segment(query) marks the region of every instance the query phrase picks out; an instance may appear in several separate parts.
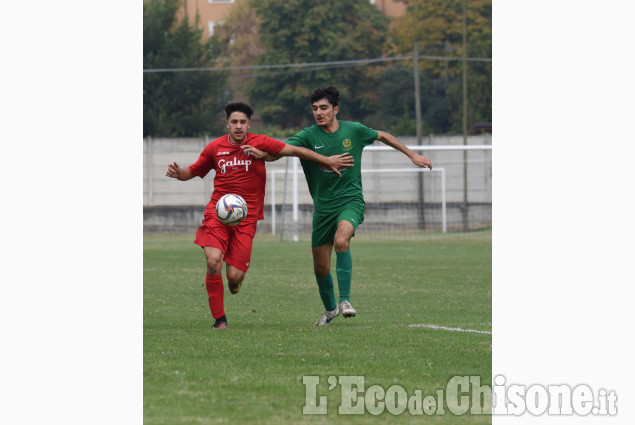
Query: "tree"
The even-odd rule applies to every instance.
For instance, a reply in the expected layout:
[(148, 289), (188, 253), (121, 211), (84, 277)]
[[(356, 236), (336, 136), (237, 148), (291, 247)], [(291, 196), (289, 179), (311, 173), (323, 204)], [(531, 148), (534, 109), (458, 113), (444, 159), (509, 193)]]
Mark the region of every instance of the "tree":
[[(261, 44), (265, 51), (258, 59), (258, 64), (306, 63), (374, 58), (381, 57), (388, 32), (388, 19), (366, 0), (325, 0), (318, 2), (311, 0), (288, 0), (284, 2), (273, 0), (253, 0), (249, 3), (255, 9), (260, 22), (260, 34)], [(315, 89), (330, 85), (336, 86), (342, 95), (340, 106), (340, 117), (348, 119), (359, 119), (377, 109), (377, 98), (374, 88), (377, 84), (380, 67), (366, 64), (354, 67), (327, 68), (323, 66), (271, 70), (254, 78), (250, 93), (251, 100), (266, 122), (284, 127), (297, 127), (313, 120), (308, 103), (310, 95)]]
[(224, 22), (215, 29), (214, 34), (222, 47), (222, 57), (226, 64), (232, 66), (249, 66), (254, 64), (258, 57), (265, 51), (260, 47), (259, 28), (259, 22), (256, 16), (255, 10), (250, 6), (249, 2), (237, 2), (230, 10)]
[[(387, 68), (381, 75), (380, 82), (377, 88), (377, 93), (381, 100), (377, 113), (365, 117), (363, 122), (372, 128), (383, 128), (394, 134), (405, 135), (416, 135), (414, 84), (412, 67), (400, 63)], [(447, 84), (443, 78), (431, 79), (421, 70), (420, 75), (420, 86), (423, 133), (443, 134), (449, 130), (449, 107), (447, 102), (446, 93)]]
[[(255, 11), (248, 1), (235, 3), (230, 10), (223, 24), (215, 28), (214, 35), (221, 47), (221, 60), (224, 66), (241, 67), (246, 67), (254, 65), (257, 59), (264, 51), (260, 46), (260, 40), (258, 32), (259, 24)], [(229, 86), (231, 90), (231, 98), (235, 101), (245, 101), (249, 104), (246, 82), (250, 80), (253, 74), (258, 72), (257, 70), (239, 69), (230, 73), (229, 80)], [(255, 116), (259, 116), (258, 111)]]
[[(226, 102), (225, 89), (226, 74), (219, 72), (202, 71), (186, 72), (143, 72), (144, 136), (181, 137), (189, 137), (222, 131), (224, 114), (222, 108)], [(198, 26), (198, 19), (191, 25), (187, 17), (180, 20), (176, 18), (180, 3), (176, 0), (149, 0), (143, 4), (143, 65), (145, 70), (173, 68), (204, 67), (213, 67), (217, 49), (214, 40), (203, 41), (203, 32)]]
[[(418, 42), (421, 55), (459, 57), (463, 54), (462, 37), (462, 0), (399, 0), (407, 5), (407, 12), (395, 26), (392, 33), (395, 53), (408, 54), (412, 52), (414, 41)], [(468, 125), (478, 122), (491, 122), (492, 118), (491, 96), (492, 88), (492, 62), (467, 62)], [(492, 58), (492, 4), (491, 0), (466, 0), (467, 40), (467, 57)], [(450, 109), (450, 131), (461, 132), (463, 111), (462, 96), (461, 61), (423, 60), (418, 65), (430, 79), (447, 78), (447, 101)]]

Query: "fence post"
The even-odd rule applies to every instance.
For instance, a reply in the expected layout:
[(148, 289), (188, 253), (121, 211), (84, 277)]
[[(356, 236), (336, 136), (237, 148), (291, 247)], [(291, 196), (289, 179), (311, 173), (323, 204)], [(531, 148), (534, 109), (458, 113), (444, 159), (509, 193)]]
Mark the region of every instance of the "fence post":
[[(200, 179), (203, 181), (204, 187), (204, 192), (203, 192), (205, 196), (204, 203), (210, 202), (211, 198), (213, 182), (213, 178), (211, 178), (209, 172), (205, 179)], [(203, 146), (202, 151), (203, 151), (209, 142), (209, 138), (208, 135), (205, 135), (202, 141), (203, 141)]]
[(442, 199), (442, 232), (447, 234), (447, 212), (446, 183), (446, 179), (445, 168), (441, 168), (441, 185), (442, 195), (441, 193)]
[(298, 158), (294, 156), (291, 157), (293, 169), (293, 174), (292, 178), (293, 186), (292, 185), (293, 191), (293, 241), (295, 242), (299, 241), (298, 229), (299, 225), (298, 220), (298, 202), (299, 204), (298, 195)]
[(275, 234), (276, 228), (276, 212), (275, 208), (276, 206), (275, 189), (276, 191), (275, 182), (275, 177), (276, 175), (275, 170), (270, 172), (271, 178), (270, 176), (271, 196), (271, 218), (272, 234)]
[(151, 206), (153, 205), (153, 179), (154, 181), (153, 172), (153, 165), (154, 167), (153, 158), (153, 154), (152, 139), (149, 135), (147, 138), (147, 159), (146, 164), (147, 170), (147, 177), (148, 199), (148, 205)]

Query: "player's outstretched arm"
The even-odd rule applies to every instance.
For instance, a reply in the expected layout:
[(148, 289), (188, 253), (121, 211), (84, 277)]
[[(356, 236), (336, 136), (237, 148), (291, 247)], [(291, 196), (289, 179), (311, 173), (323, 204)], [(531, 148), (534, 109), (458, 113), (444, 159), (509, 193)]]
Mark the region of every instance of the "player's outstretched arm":
[(353, 166), (354, 158), (347, 153), (328, 157), (317, 153), (309, 149), (292, 145), (286, 145), (278, 154), (274, 155), (264, 152), (248, 145), (245, 145), (241, 148), (247, 153), (258, 159), (262, 159), (266, 161), (274, 161), (283, 156), (296, 156), (302, 159), (314, 161), (318, 162), (327, 166), (340, 177), (341, 177), (340, 169)]
[(400, 151), (410, 158), (413, 163), (419, 167), (428, 168), (432, 169), (431, 161), (427, 158), (414, 152), (408, 148), (395, 137), (387, 132), (378, 131), (378, 140), (387, 145), (395, 149)]
[(177, 179), (183, 181), (189, 180), (193, 178), (194, 174), (190, 171), (189, 167), (182, 168), (175, 162), (168, 165), (168, 169), (166, 173), (166, 176)]
[(328, 157), (317, 153), (309, 149), (292, 145), (286, 145), (280, 153), (284, 156), (296, 156), (302, 159), (318, 162), (327, 166), (340, 177), (341, 177), (340, 169), (347, 167), (352, 167), (354, 164), (354, 158), (347, 153), (336, 155)]
[(262, 151), (250, 145), (244, 145), (240, 147), (247, 155), (251, 155), (257, 159), (261, 159), (268, 162), (275, 161), (281, 158), (283, 155), (280, 153), (273, 155), (267, 152)]

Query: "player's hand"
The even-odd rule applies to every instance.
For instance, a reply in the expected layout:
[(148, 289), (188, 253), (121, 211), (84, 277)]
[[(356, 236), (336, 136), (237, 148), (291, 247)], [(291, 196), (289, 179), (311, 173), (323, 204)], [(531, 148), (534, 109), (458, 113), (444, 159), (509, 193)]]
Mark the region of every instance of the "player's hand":
[(262, 159), (269, 154), (260, 150), (252, 146), (248, 145), (244, 145), (240, 147), (246, 155), (250, 155), (257, 159)]
[(354, 166), (354, 158), (348, 153), (341, 154), (328, 157), (328, 165), (334, 173), (341, 177), (340, 169)]
[(411, 159), (414, 164), (420, 167), (432, 169), (432, 165), (430, 160), (427, 158), (421, 155), (415, 154)]
[(178, 179), (179, 178), (181, 169), (179, 165), (175, 162), (172, 164), (168, 164), (168, 169), (165, 176)]

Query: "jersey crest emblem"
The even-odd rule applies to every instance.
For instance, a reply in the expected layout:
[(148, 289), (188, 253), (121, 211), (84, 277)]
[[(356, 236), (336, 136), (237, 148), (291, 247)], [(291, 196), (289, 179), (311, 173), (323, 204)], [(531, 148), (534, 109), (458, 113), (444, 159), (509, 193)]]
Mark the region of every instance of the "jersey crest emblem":
[(352, 141), (349, 139), (344, 139), (342, 143), (343, 147), (343, 149), (347, 151), (351, 149), (352, 147)]

